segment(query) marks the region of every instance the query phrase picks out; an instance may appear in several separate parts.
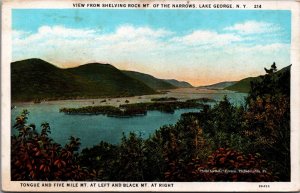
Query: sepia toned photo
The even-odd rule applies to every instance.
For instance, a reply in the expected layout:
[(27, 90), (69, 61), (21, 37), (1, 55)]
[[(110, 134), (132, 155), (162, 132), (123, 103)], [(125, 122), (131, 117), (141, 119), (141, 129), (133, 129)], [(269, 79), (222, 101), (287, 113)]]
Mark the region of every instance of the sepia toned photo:
[(299, 80), (296, 76), (299, 71), (299, 22), (299, 3), (293, 2), (256, 2), (181, 1), (147, 2), (121, 1), (79, 2), (75, 1), (49, 2), (34, 1), (9, 3), (5, 1), (3, 5), (1, 84), (2, 88), (1, 105), (2, 189), (6, 191), (199, 191), (207, 190), (299, 191), (299, 122), (296, 118), (299, 114)]

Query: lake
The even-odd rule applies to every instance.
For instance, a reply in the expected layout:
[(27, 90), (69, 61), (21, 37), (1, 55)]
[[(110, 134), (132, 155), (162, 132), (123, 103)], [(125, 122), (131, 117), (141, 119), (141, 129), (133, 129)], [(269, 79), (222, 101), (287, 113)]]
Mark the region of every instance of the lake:
[(36, 104), (32, 103), (13, 103), (17, 107), (11, 110), (11, 123), (13, 124), (17, 116), (21, 113), (23, 109), (27, 109), (30, 113), (28, 119), (28, 123), (34, 123), (37, 127), (43, 122), (48, 122), (51, 128), (51, 132), (50, 136), (58, 143), (64, 145), (70, 136), (79, 137), (81, 142), (81, 149), (85, 147), (91, 147), (97, 144), (102, 140), (111, 143), (116, 144), (120, 142), (123, 131), (126, 135), (130, 132), (134, 132), (142, 135), (143, 138), (147, 138), (151, 134), (162, 126), (169, 124), (175, 124), (183, 113), (201, 111), (198, 109), (184, 109), (176, 110), (174, 114), (163, 113), (158, 111), (148, 111), (147, 115), (128, 118), (123, 118), (109, 117), (102, 115), (68, 115), (59, 112), (59, 109), (63, 107), (80, 107), (90, 105), (110, 105), (117, 106), (124, 103), (127, 99), (130, 103), (145, 102), (149, 102), (152, 98), (169, 97), (175, 97), (181, 100), (200, 98), (204, 97), (214, 99), (218, 101), (222, 99), (226, 94), (231, 102), (237, 105), (242, 104), (246, 95), (245, 93), (237, 93), (229, 91), (189, 88), (184, 89), (175, 89), (163, 94), (138, 96), (132, 97), (96, 99), (74, 100), (47, 101)]

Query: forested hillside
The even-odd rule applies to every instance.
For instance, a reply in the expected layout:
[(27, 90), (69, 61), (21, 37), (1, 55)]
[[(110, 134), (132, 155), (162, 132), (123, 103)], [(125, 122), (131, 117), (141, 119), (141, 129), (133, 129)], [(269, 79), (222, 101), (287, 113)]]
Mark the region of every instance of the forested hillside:
[(62, 69), (55, 66), (54, 65), (40, 59), (30, 59), (14, 62), (11, 65), (11, 74), (12, 96), (12, 101), (38, 101), (45, 100), (68, 99), (86, 98), (107, 97), (114, 97), (153, 94), (157, 92), (137, 79), (131, 78), (113, 66), (108, 64), (93, 63), (84, 65), (74, 68), (66, 69)]
[(272, 66), (266, 75), (259, 77), (257, 81), (251, 82), (248, 96), (243, 106), (235, 106), (229, 102), (227, 97), (213, 106), (206, 105), (200, 112), (183, 114), (180, 120), (174, 125), (167, 125), (157, 129), (151, 136), (145, 139), (140, 135), (133, 133), (123, 137), (119, 144), (112, 144), (102, 141), (91, 148), (87, 148), (80, 151), (80, 138), (70, 137), (69, 143), (64, 147), (51, 140), (49, 124), (45, 123), (41, 124), (41, 132), (37, 132), (35, 125), (27, 123), (27, 117), (29, 112), (25, 111), (17, 118), (13, 128), (18, 131), (18, 135), (11, 136), (11, 174), (12, 180), (82, 180), (117, 181), (242, 181), (247, 182), (278, 181), (290, 181), (290, 67), (283, 71), (277, 72), (276, 66)]

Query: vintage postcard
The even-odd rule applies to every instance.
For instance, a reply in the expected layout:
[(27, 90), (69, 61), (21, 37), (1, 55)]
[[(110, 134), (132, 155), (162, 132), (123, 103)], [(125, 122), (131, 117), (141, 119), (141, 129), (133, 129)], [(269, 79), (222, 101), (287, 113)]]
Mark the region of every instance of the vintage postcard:
[(300, 42), (300, 3), (296, 1), (130, 1), (113, 0), (93, 1), (44, 1), (40, 0), (18, 1), (4, 0), (2, 7), (1, 104), (1, 191), (76, 191), (172, 191), (300, 191), (299, 136)]

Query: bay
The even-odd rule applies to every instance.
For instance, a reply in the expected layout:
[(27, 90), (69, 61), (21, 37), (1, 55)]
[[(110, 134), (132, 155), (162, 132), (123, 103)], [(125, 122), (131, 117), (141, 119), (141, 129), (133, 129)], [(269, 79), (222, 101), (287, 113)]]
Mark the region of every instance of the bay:
[[(181, 114), (188, 112), (197, 112), (201, 109), (182, 109), (176, 110), (173, 114), (158, 112), (160, 111), (148, 111), (147, 116), (141, 116), (126, 118), (109, 117), (102, 115), (68, 115), (59, 112), (59, 109), (63, 107), (80, 107), (90, 105), (110, 105), (117, 106), (124, 103), (127, 99), (130, 103), (145, 102), (149, 102), (152, 98), (167, 97), (175, 97), (181, 100), (185, 100), (205, 97), (219, 101), (226, 95), (233, 104), (238, 105), (243, 103), (246, 94), (242, 93), (237, 93), (229, 91), (188, 88), (186, 89), (175, 89), (165, 93), (156, 95), (148, 95), (131, 97), (117, 98), (74, 100), (51, 101), (47, 101), (36, 104), (32, 103), (19, 103), (11, 104), (17, 108), (12, 109), (11, 116), (11, 124), (13, 125), (17, 116), (26, 108), (29, 112), (28, 123), (34, 123), (40, 130), (41, 123), (46, 122), (50, 123), (51, 131), (50, 135), (54, 140), (54, 141), (63, 145), (67, 143), (70, 136), (79, 137), (81, 142), (81, 148), (90, 147), (97, 144), (102, 140), (111, 143), (115, 144), (119, 143), (122, 137), (122, 132), (126, 135), (130, 132), (134, 132), (144, 138), (146, 138), (163, 125), (174, 124), (180, 119)], [(12, 132), (15, 133), (14, 129)]]

